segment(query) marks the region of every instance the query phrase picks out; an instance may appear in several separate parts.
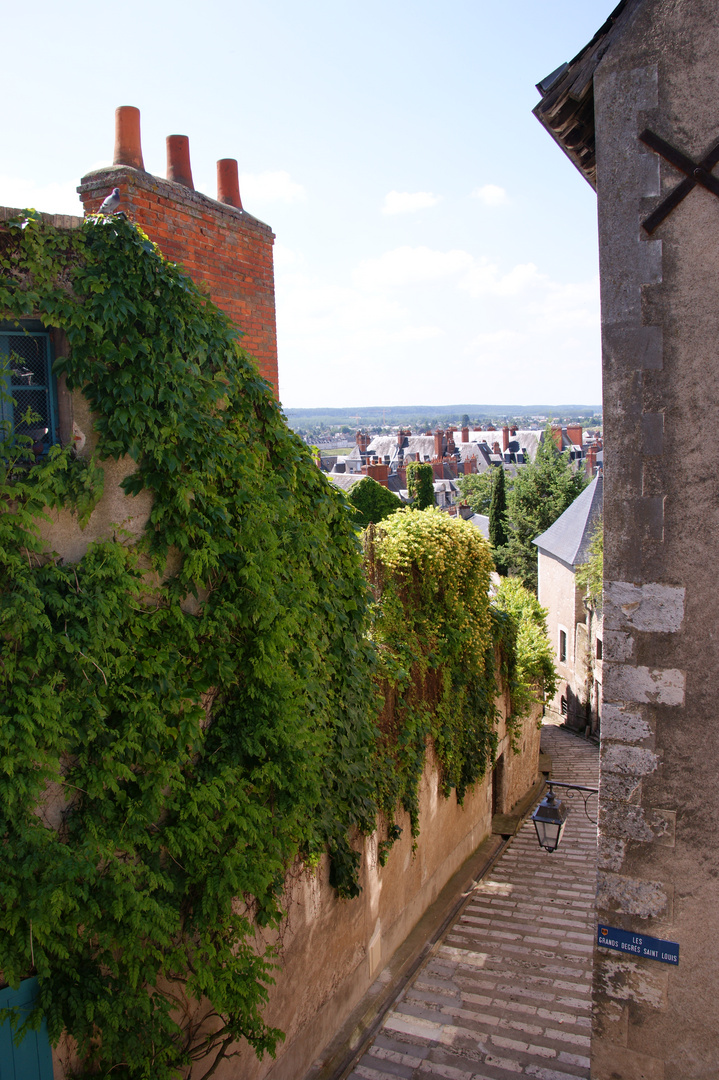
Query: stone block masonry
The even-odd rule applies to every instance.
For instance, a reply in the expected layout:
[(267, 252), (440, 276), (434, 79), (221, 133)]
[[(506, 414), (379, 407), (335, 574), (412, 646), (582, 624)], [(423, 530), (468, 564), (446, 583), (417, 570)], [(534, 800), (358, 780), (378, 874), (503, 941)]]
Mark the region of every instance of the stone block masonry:
[(178, 263), (195, 282), (206, 287), (209, 297), (228, 314), (242, 333), (241, 344), (257, 362), (260, 372), (278, 394), (278, 378), (273, 259), (274, 235), (270, 227), (242, 209), (237, 176), (237, 162), (226, 158), (218, 162), (218, 199), (214, 199), (193, 189), (187, 137), (172, 135), (167, 138), (168, 180), (144, 171), (140, 139), (139, 111), (127, 105), (117, 109), (115, 157), (113, 165), (86, 174), (78, 189), (86, 214), (97, 212), (104, 198), (117, 186), (121, 193), (120, 209), (153, 240), (168, 259)]

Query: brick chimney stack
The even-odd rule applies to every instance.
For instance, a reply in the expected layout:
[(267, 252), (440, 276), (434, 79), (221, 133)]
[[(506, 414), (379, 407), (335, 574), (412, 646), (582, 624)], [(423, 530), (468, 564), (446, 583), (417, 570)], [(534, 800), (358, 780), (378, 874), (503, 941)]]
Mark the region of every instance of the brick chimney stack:
[(437, 429), (434, 433), (434, 457), (440, 460), (443, 456), (444, 433), (441, 429)]
[(461, 443), (469, 443), (469, 428), (465, 426), (461, 430)]
[(167, 180), (178, 183), (194, 191), (194, 187), (191, 168), (189, 145), (189, 137), (181, 135), (169, 135), (166, 139), (167, 163)]
[(131, 106), (121, 106), (116, 109), (115, 116), (115, 140), (113, 162), (114, 166), (123, 165), (144, 171), (144, 167), (141, 144), (140, 113), (138, 108)]
[(582, 447), (583, 443), (582, 430), (581, 424), (576, 424), (572, 425), (567, 425), (566, 429), (568, 438), (571, 443), (576, 446)]
[(217, 201), (242, 210), (242, 206), (240, 194), (238, 170), (238, 163), (236, 159), (225, 158), (217, 161)]
[(366, 454), (370, 440), (369, 436), (365, 433), (357, 430), (356, 437), (356, 443), (362, 455)]
[(243, 333), (241, 344), (258, 363), (260, 374), (278, 390), (272, 229), (240, 208), (239, 186), (226, 182), (227, 166), (221, 168), (226, 181), (218, 185), (219, 201), (194, 190), (187, 136), (170, 135), (167, 140), (167, 179), (145, 172), (141, 143), (140, 110), (133, 106), (121, 106), (116, 110), (113, 164), (85, 174), (78, 189), (86, 214), (95, 214), (106, 196), (117, 186), (120, 191), (120, 209), (152, 239), (167, 258), (181, 265), (183, 272), (205, 287), (210, 297)]
[(552, 437), (557, 448), (560, 452), (562, 449), (562, 427), (558, 425), (552, 425), (551, 429)]
[(508, 425), (504, 425), (502, 429), (503, 437), (503, 450), (504, 452), (508, 451), (509, 447), (509, 429)]

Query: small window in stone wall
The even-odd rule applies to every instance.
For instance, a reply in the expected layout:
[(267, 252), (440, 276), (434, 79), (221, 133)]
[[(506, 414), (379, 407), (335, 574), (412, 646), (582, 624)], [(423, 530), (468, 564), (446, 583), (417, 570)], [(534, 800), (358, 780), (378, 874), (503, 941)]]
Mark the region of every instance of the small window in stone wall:
[(567, 658), (567, 633), (563, 630), (559, 630), (559, 658), (560, 662), (566, 662)]
[(566, 696), (561, 696), (561, 714), (566, 717), (568, 714), (568, 704)]
[(596, 659), (602, 660), (603, 656), (603, 644), (602, 639), (598, 638), (596, 640)]
[(36, 458), (45, 453), (57, 441), (57, 414), (55, 381), (52, 372), (52, 354), (50, 334), (41, 329), (41, 324), (34, 322), (9, 329), (0, 328), (0, 418), (1, 438), (6, 439), (15, 434), (29, 437), (32, 441), (32, 449)]

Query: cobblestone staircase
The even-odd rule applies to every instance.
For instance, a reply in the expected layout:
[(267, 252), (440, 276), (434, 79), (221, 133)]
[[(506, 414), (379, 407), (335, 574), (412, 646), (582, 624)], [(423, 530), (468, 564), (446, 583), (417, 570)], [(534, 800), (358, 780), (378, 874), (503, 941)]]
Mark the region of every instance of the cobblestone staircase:
[[(457, 917), (386, 1016), (381, 1029), (355, 1066), (343, 1075), (349, 1080), (419, 1080), (430, 1076), (450, 1080), (511, 1080), (522, 1075), (540, 1080), (589, 1079), (589, 1048), (596, 861), (596, 826), (586, 818), (582, 796), (559, 794), (572, 807), (560, 849), (550, 854), (539, 847), (529, 818), (489, 874), (473, 891)], [(597, 787), (599, 749), (556, 726), (546, 725), (542, 733), (542, 750), (551, 755), (553, 778)], [(590, 799), (588, 812), (596, 818), (596, 798)]]

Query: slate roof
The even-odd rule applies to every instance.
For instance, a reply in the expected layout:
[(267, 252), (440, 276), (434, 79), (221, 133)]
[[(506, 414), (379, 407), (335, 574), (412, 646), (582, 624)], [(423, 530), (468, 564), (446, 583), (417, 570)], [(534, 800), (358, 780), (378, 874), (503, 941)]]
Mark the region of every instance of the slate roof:
[(329, 481), (346, 492), (349, 492), (354, 485), (364, 478), (363, 474), (359, 473), (330, 473), (325, 475)]
[(485, 539), (489, 540), (489, 517), (486, 515), (475, 514), (466, 519), (468, 522), (478, 529)]
[(599, 474), (555, 522), (551, 527), (533, 541), (540, 551), (554, 557), (573, 568), (587, 561), (589, 554), (588, 549), (597, 518), (601, 515), (603, 503), (603, 478)]

